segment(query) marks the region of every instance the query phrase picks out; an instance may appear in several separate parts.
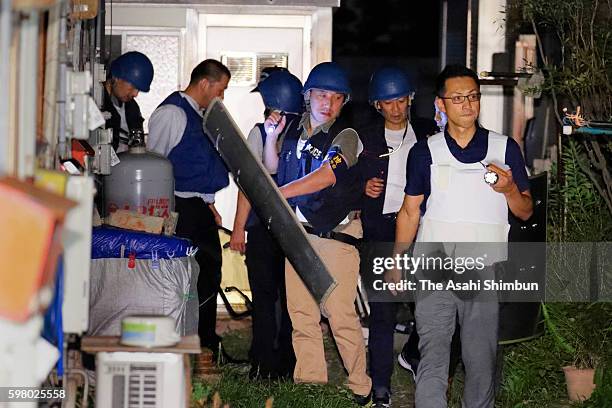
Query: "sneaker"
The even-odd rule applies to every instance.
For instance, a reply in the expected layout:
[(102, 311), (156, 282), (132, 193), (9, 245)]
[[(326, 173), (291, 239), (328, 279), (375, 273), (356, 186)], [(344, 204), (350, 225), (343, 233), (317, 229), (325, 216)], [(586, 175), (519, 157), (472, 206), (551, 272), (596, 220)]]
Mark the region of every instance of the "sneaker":
[(390, 393), (387, 391), (380, 393), (374, 393), (374, 395), (372, 401), (373, 403), (372, 408), (389, 408), (390, 406)]
[(353, 392), (353, 397), (356, 404), (360, 406), (367, 407), (371, 407), (372, 400), (371, 397), (371, 393), (367, 395), (362, 395), (354, 394)]
[(414, 381), (416, 382), (417, 367), (418, 367), (419, 360), (413, 358), (409, 358), (405, 356), (403, 352), (398, 355), (398, 362), (401, 367), (411, 372)]

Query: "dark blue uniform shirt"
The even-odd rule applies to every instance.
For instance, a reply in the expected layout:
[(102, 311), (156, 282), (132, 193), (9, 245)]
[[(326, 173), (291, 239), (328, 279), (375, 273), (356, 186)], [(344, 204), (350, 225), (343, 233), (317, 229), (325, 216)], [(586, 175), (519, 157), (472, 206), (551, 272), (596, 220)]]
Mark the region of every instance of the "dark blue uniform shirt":
[[(430, 167), (432, 163), (432, 157), (426, 140), (420, 140), (410, 151), (407, 163), (405, 194), (413, 196), (425, 195), (421, 207), (421, 213), (424, 214), (426, 207), (426, 203), (431, 191), (430, 180)], [(478, 126), (475, 135), (465, 148), (460, 147), (447, 131), (444, 132), (446, 142), (452, 155), (462, 163), (476, 163), (485, 159), (488, 147), (488, 130)], [(519, 146), (515, 140), (509, 137), (507, 142), (505, 158), (505, 164), (510, 167), (514, 181), (522, 193), (530, 188), (524, 160)]]

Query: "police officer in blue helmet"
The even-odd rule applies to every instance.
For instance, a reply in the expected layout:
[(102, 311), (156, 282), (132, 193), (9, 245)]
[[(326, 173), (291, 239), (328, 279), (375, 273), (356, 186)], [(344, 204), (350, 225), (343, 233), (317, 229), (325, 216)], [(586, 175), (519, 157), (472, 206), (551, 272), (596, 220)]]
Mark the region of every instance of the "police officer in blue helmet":
[[(279, 245), (253, 212), (249, 213), (250, 205), (245, 195), (239, 191), (238, 195), (236, 216), (230, 241), (230, 248), (246, 254), (246, 261), (253, 303), (252, 326), (252, 341), (249, 356), (251, 363), (250, 376), (262, 378), (291, 378), (295, 364), (295, 356), (292, 345), (292, 327), (287, 308), (284, 268), (285, 256)], [(271, 67), (264, 70), (259, 83), (255, 90), (261, 94), (265, 107), (265, 122), (256, 124), (248, 135), (247, 142), (257, 158), (262, 161), (275, 181), (278, 163), (279, 143), (288, 125), (298, 120), (303, 110), (302, 85), (301, 81), (284, 68)], [(248, 242), (245, 243), (245, 231), (248, 231)]]
[[(261, 94), (265, 107), (265, 123), (256, 125), (259, 131), (259, 137), (254, 136), (252, 145), (257, 153), (261, 153), (264, 165), (275, 178), (278, 163), (279, 141), (278, 137), (282, 134), (288, 121), (293, 121), (303, 112), (302, 83), (298, 78), (285, 69), (277, 69), (269, 73), (258, 85), (256, 89)], [(250, 133), (256, 133), (254, 129)]]
[(106, 128), (113, 128), (113, 134), (112, 146), (118, 152), (126, 150), (128, 146), (130, 132), (143, 129), (143, 118), (138, 105), (134, 98), (141, 92), (149, 92), (154, 73), (154, 68), (149, 58), (142, 53), (135, 51), (130, 51), (115, 59), (111, 64), (108, 78), (104, 83), (105, 90), (102, 111), (110, 113), (110, 117), (106, 122)]
[[(369, 103), (381, 114), (358, 129), (364, 145), (364, 151), (360, 157), (359, 167), (366, 184), (361, 216), (364, 233), (361, 264), (364, 280), (368, 286), (373, 282), (372, 259), (376, 242), (394, 242), (395, 234), (395, 220), (403, 199), (407, 158), (410, 150), (417, 141), (437, 132), (436, 123), (432, 120), (417, 118), (411, 119), (409, 113), (415, 90), (406, 73), (398, 67), (386, 66), (374, 71), (369, 83)], [(398, 303), (391, 301), (376, 301), (376, 293), (370, 286), (370, 317), (368, 346), (370, 361), (370, 372), (373, 384), (373, 402), (375, 407), (383, 408), (390, 406), (391, 390), (390, 385), (394, 362), (393, 355), (393, 343)], [(414, 332), (403, 351), (404, 361), (400, 354), (400, 364), (415, 373), (418, 360), (418, 338)]]
[(345, 368), (348, 373), (348, 386), (360, 406), (370, 402), (371, 380), (367, 374), (365, 345), (360, 322), (354, 307), (359, 271), (359, 253), (355, 246), (361, 236), (361, 224), (354, 211), (360, 207), (363, 188), (356, 165), (360, 149), (359, 137), (353, 129), (347, 129), (340, 119), (342, 108), (349, 101), (351, 91), (347, 75), (340, 66), (332, 62), (325, 62), (313, 67), (302, 90), (307, 109), (300, 120), (288, 125), (280, 153), (278, 168), (278, 181), (283, 196), (287, 198), (308, 233), (308, 238), (338, 284), (321, 306), (317, 304), (289, 261), (285, 265), (288, 310), (293, 326), (293, 345), (296, 356), (296, 365), (293, 376), (295, 383), (326, 383), (328, 379), (321, 327), (321, 310), (325, 311)]

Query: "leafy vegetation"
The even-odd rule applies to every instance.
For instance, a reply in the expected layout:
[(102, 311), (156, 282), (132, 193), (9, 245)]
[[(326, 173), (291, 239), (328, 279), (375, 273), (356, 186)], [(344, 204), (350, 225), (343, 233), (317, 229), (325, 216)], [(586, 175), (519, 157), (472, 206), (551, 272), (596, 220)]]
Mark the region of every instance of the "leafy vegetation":
[(567, 397), (564, 377), (561, 367), (568, 365), (575, 365), (579, 367), (597, 367), (595, 381), (597, 386), (591, 398), (583, 403), (584, 407), (602, 408), (612, 406), (612, 351), (609, 340), (612, 336), (612, 303), (552, 303), (544, 306), (547, 332), (538, 339), (507, 347), (504, 356), (504, 373), (501, 385), (501, 392), (497, 400), (497, 407), (502, 408), (565, 406), (557, 405)]
[[(546, 75), (544, 91), (567, 98), (575, 111), (577, 106), (581, 106), (587, 120), (610, 120), (612, 116), (612, 74), (612, 47), (610, 27), (612, 23), (612, 4), (605, 0), (516, 0), (511, 2), (506, 11), (508, 16), (507, 23), (511, 28), (524, 29), (525, 25), (530, 26), (537, 36)], [(541, 33), (552, 33), (559, 49), (559, 55), (552, 49), (544, 49)], [(554, 47), (551, 42), (547, 46)]]
[[(549, 217), (548, 224), (548, 240), (552, 242), (595, 242), (612, 240), (612, 217), (608, 211), (605, 201), (583, 169), (589, 165), (585, 147), (576, 140), (570, 138), (563, 147), (562, 155), (563, 179), (559, 181), (557, 170), (558, 163), (554, 165), (551, 173), (552, 177), (550, 183), (548, 213)], [(612, 145), (607, 148), (612, 150)]]
[(497, 407), (547, 407), (567, 397), (563, 373), (561, 367), (559, 355), (554, 346), (554, 341), (551, 335), (547, 333), (541, 337), (531, 341), (511, 346), (505, 348), (504, 363), (504, 371), (500, 394), (497, 400)]
[[(554, 109), (559, 125), (563, 122), (560, 116), (561, 107), (567, 108), (571, 112), (577, 112), (579, 106), (585, 121), (612, 121), (612, 29), (612, 2), (608, 0), (512, 0), (506, 9), (506, 24), (511, 32), (525, 32), (530, 29), (536, 36), (545, 80), (541, 88), (532, 91), (543, 91), (552, 98)], [(612, 156), (612, 144), (607, 137), (590, 136), (584, 137), (570, 136), (578, 141), (582, 145), (582, 149), (576, 149), (576, 157), (581, 158), (576, 163), (603, 200), (608, 210), (607, 219), (612, 218), (612, 176), (610, 172), (609, 160)], [(558, 149), (565, 149), (567, 144), (563, 143)]]
[(554, 343), (554, 347), (562, 363), (566, 365), (573, 365), (579, 368), (598, 368), (607, 361), (607, 357), (612, 354), (610, 343), (612, 339), (612, 303), (598, 302), (600, 303), (583, 303), (557, 304), (553, 307), (548, 305), (544, 306), (546, 324)]

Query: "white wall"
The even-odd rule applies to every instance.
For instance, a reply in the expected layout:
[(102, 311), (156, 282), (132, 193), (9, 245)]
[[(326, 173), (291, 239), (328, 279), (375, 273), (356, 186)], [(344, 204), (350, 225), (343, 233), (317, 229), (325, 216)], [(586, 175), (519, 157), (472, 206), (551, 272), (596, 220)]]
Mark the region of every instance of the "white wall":
[[(331, 60), (332, 34), (332, 7), (278, 6), (205, 5), (166, 6), (158, 5), (135, 5), (115, 4), (111, 6), (107, 1), (106, 30), (108, 34), (112, 22), (113, 30), (132, 30), (146, 32), (161, 32), (176, 31), (180, 32), (180, 49), (178, 75), (178, 88), (183, 89), (187, 85), (191, 71), (195, 65), (205, 58), (218, 57), (218, 46), (216, 53), (207, 52), (209, 48), (216, 48), (207, 43), (206, 34), (202, 35), (202, 24), (207, 27), (207, 19), (201, 16), (214, 16), (219, 22), (219, 16), (227, 15), (227, 26), (251, 28), (262, 27), (261, 22), (267, 16), (272, 16), (275, 22), (273, 27), (296, 28), (292, 21), (303, 21), (303, 51), (300, 68), (289, 66), (304, 81), (312, 67), (320, 62)], [(251, 111), (255, 112), (258, 119), (263, 111), (263, 106), (257, 96), (247, 93), (241, 106), (228, 94), (228, 106), (232, 105), (230, 111), (240, 124), (246, 135), (256, 120), (251, 119), (248, 124), (240, 118), (252, 117)], [(232, 180), (229, 187), (219, 192), (216, 198), (217, 207), (223, 218), (223, 225), (227, 228), (233, 228), (237, 189)], [(244, 50), (256, 51), (255, 34), (252, 49), (249, 44), (242, 46)], [(161, 96), (155, 95), (161, 101)]]
[(149, 27), (153, 26), (166, 27), (185, 27), (186, 21), (187, 8), (183, 7), (171, 7), (152, 5), (143, 6), (116, 4), (111, 5), (110, 1), (105, 3), (107, 8), (105, 19), (106, 26), (144, 26)]

